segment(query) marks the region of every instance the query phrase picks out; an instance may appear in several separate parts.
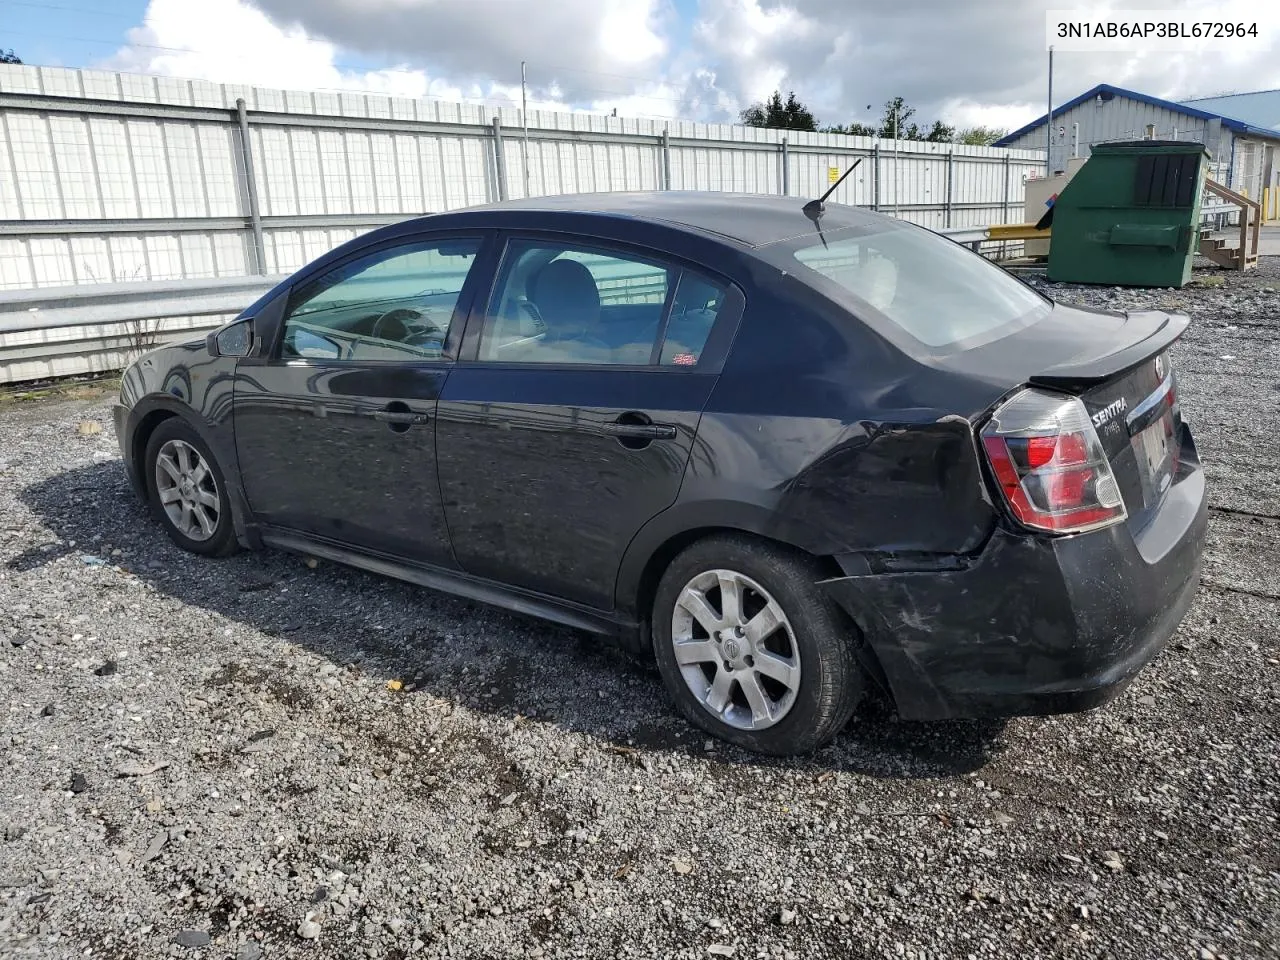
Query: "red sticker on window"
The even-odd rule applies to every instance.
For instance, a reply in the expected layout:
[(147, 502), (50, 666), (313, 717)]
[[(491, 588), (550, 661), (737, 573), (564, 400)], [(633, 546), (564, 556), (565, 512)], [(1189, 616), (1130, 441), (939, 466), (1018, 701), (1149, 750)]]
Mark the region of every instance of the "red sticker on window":
[(673, 358), (673, 363), (679, 365), (695, 365), (697, 361), (697, 357), (692, 354), (684, 353), (682, 354), (676, 354)]

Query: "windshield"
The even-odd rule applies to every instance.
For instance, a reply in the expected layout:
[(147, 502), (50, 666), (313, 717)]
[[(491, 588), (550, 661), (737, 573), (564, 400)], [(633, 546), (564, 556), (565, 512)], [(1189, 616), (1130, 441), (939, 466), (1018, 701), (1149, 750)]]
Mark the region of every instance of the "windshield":
[[(991, 340), (1025, 326), (1047, 314), (1050, 304), (1027, 286), (987, 260), (946, 239), (921, 228), (891, 222), (829, 233), (826, 246), (807, 237), (791, 246), (795, 261), (803, 266), (796, 275), (820, 289), (837, 294), (836, 300), (850, 299), (849, 311), (865, 318), (868, 307), (929, 348), (967, 346)], [(818, 276), (839, 288), (831, 292), (828, 283), (814, 282)]]

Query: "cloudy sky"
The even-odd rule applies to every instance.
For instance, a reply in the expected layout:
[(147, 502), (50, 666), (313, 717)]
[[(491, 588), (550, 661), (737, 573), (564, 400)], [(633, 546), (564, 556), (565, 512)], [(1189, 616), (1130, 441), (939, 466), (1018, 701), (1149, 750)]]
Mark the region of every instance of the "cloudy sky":
[(794, 89), (824, 123), (869, 122), (889, 97), (899, 94), (918, 109), (917, 120), (1015, 127), (1044, 112), (1047, 63), (1044, 14), (1047, 9), (1195, 10), (1207, 17), (1257, 22), (1269, 39), (1211, 53), (1058, 53), (1055, 63), (1055, 101), (1061, 102), (1102, 81), (1172, 99), (1280, 87), (1280, 20), (1280, 2), (1257, 0), (1132, 0), (1074, 5), (1068, 0), (419, 0), (0, 0), (0, 47), (12, 47), (26, 62), (114, 69), (297, 89), (353, 89), (519, 105), (520, 61), (526, 60), (533, 104), (567, 109), (616, 110), (620, 115), (725, 120), (775, 88)]

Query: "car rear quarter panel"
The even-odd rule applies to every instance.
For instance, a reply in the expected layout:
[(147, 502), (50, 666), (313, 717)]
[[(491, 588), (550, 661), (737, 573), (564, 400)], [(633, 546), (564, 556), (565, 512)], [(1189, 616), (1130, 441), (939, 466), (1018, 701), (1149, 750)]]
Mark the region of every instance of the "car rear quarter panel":
[(620, 595), (639, 578), (639, 554), (650, 555), (682, 530), (721, 527), (758, 533), (818, 556), (964, 554), (977, 551), (994, 530), (998, 515), (985, 486), (971, 423), (1003, 393), (1001, 387), (914, 360), (800, 282), (761, 263), (748, 285), (746, 310), (726, 366), (703, 413), (678, 502), (643, 529), (621, 572)]

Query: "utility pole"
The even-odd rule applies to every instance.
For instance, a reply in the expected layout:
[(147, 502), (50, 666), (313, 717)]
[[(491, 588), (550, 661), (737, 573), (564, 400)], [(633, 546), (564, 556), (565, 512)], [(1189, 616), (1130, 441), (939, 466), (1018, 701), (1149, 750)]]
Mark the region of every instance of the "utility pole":
[(1048, 81), (1048, 106), (1046, 130), (1046, 179), (1052, 175), (1052, 163), (1051, 158), (1053, 135), (1053, 45), (1049, 45)]
[(525, 197), (530, 197), (530, 177), (527, 108), (526, 62), (521, 60), (522, 115), (523, 133), (523, 158), (525, 189)]

